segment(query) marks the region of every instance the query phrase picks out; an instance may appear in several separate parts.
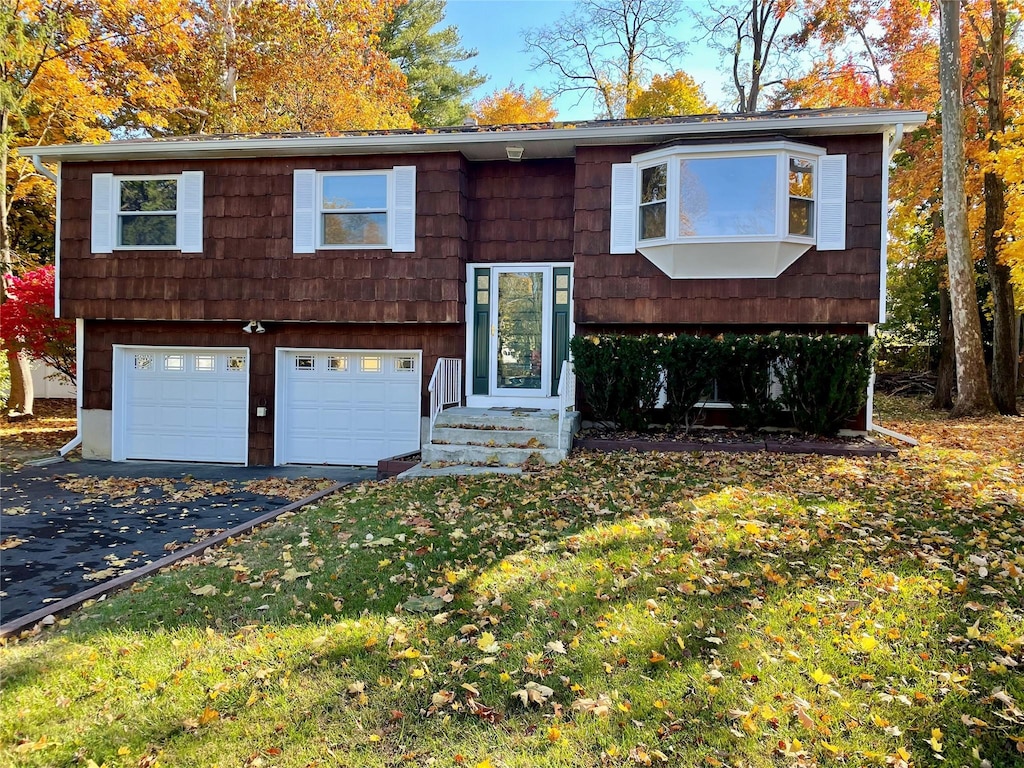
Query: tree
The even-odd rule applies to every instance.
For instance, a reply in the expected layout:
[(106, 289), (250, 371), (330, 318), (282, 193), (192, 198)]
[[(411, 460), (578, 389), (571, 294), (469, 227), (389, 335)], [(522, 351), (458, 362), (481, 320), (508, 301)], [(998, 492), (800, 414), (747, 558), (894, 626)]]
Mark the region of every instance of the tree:
[(458, 28), (451, 26), (435, 29), (445, 18), (446, 0), (410, 0), (395, 9), (394, 16), (380, 31), (380, 46), (405, 74), (412, 102), (411, 117), (418, 124), (424, 126), (444, 126), (459, 125), (469, 116), (471, 109), (469, 98), (472, 91), (488, 79), (473, 68), (464, 74), (453, 65), (468, 61), (477, 55), (476, 50), (462, 48)]
[[(187, 44), (180, 5), (172, 0), (133, 0), (130, 6), (116, 0), (15, 0), (0, 4), (0, 22), (6, 44), (0, 66), (0, 175), (4, 180), (0, 195), (0, 301), (5, 301), (9, 278), (33, 265), (37, 253), (26, 233), (13, 234), (11, 224), (34, 203), (52, 195), (50, 184), (18, 152), (19, 147), (70, 141), (96, 141), (109, 138), (111, 128), (138, 130), (161, 125), (181, 94), (169, 64)], [(26, 414), (32, 411), (31, 379), (27, 359), (8, 350), (12, 384), (9, 406)]]
[(477, 102), (473, 110), (473, 114), (478, 123), (484, 125), (499, 125), (546, 122), (554, 120), (558, 112), (553, 106), (550, 99), (546, 98), (538, 87), (528, 95), (524, 85), (516, 86), (511, 82), (508, 87), (495, 91)]
[(962, 102), (960, 47), (960, 0), (940, 0), (940, 82), (943, 132), (942, 158), (943, 210), (956, 360), (957, 399), (952, 412), (955, 417), (986, 413), (994, 409), (988, 385), (983, 353), (967, 213), (967, 198), (964, 182), (966, 165)]
[(765, 89), (783, 83), (785, 78), (781, 66), (784, 53), (782, 24), (792, 16), (794, 0), (740, 0), (730, 3), (707, 2), (707, 10), (695, 14), (698, 25), (703, 29), (702, 39), (723, 56), (736, 92), (735, 111), (742, 113), (757, 112)]
[(48, 364), (74, 384), (76, 377), (76, 338), (74, 321), (54, 318), (54, 266), (46, 265), (27, 272), (21, 276), (10, 277), (7, 281), (8, 296), (0, 322), (0, 338), (6, 348), (25, 352), (28, 357)]
[(626, 117), (632, 118), (705, 114), (717, 112), (717, 108), (710, 103), (702, 87), (689, 75), (681, 69), (669, 75), (655, 75), (649, 86), (640, 92), (626, 105)]
[[(1006, 182), (992, 163), (986, 163), (983, 172), (983, 195), (985, 203), (983, 231), (985, 264), (989, 275), (993, 312), (993, 344), (991, 374), (992, 399), (1001, 414), (1018, 415), (1016, 404), (1016, 387), (1018, 350), (1014, 324), (1018, 322), (1010, 267), (1001, 256), (1003, 232), (1005, 222)], [(980, 62), (984, 68), (986, 81), (985, 110), (987, 125), (987, 149), (994, 155), (998, 154), (1001, 140), (1006, 128), (1005, 89), (1006, 44), (1007, 10), (1005, 0), (990, 0), (987, 39), (984, 27), (985, 19), (968, 7), (968, 21), (977, 38)]]
[(564, 14), (550, 27), (528, 29), (525, 34), (525, 44), (535, 52), (534, 68), (545, 67), (555, 72), (552, 95), (577, 94), (581, 100), (588, 95), (592, 96), (601, 117), (610, 119), (624, 116), (627, 104), (646, 84), (652, 63), (660, 63), (670, 66), (683, 52), (684, 46), (672, 37), (671, 30), (678, 17), (679, 3), (675, 0), (577, 0), (572, 10)]
[(221, 0), (212, 4), (195, 0), (195, 13), (189, 30), (196, 43), (173, 63), (184, 93), (183, 102), (167, 129), (168, 133), (315, 131), (411, 127), (410, 102), (403, 73), (378, 46), (380, 32), (391, 17), (398, 0), (367, 3), (360, 0), (340, 0), (330, 3), (292, 2), (288, 0)]

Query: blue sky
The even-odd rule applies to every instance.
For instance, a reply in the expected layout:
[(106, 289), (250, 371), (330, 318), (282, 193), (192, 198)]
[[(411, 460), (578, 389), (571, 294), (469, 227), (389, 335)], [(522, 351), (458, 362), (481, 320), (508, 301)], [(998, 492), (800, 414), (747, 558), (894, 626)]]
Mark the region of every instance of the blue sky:
[[(523, 32), (526, 28), (547, 26), (572, 8), (572, 0), (448, 0), (445, 23), (457, 26), (465, 47), (477, 49), (478, 55), (471, 63), (491, 79), (474, 93), (474, 100), (512, 82), (526, 85), (528, 91), (537, 86), (545, 91), (550, 85), (553, 74), (547, 69), (531, 70), (532, 55), (524, 51)], [(718, 63), (703, 46), (690, 44), (690, 53), (681, 62), (681, 67), (703, 85), (711, 101), (727, 102), (728, 96), (719, 85), (724, 81), (718, 69)], [(561, 120), (579, 120), (594, 118), (594, 107), (589, 95), (577, 106), (578, 96), (561, 97), (554, 102)], [(684, 10), (677, 35), (688, 42), (693, 36), (692, 23)]]

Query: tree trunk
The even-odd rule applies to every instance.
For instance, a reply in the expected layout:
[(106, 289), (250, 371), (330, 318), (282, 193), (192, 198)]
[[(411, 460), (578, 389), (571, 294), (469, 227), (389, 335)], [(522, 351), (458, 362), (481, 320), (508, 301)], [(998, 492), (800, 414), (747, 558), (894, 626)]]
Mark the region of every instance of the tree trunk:
[(950, 410), (953, 405), (953, 392), (955, 380), (955, 356), (949, 290), (945, 287), (940, 287), (939, 292), (940, 350), (936, 376), (936, 388), (929, 407), (938, 410)]
[[(989, 171), (984, 174), (985, 219), (984, 224), (985, 258), (990, 279), (993, 304), (993, 355), (991, 371), (991, 386), (994, 403), (1001, 414), (1018, 415), (1016, 405), (1016, 382), (1017, 348), (1014, 342), (1014, 326), (1017, 316), (1014, 304), (1014, 293), (1009, 266), (1000, 263), (1001, 235), (1005, 218), (1005, 182), (999, 174)], [(988, 55), (987, 78), (988, 92), (986, 104), (989, 136), (988, 147), (990, 152), (998, 152), (1005, 127), (1004, 90), (1006, 9), (1004, 0), (991, 0), (991, 34), (986, 46)]]
[(31, 372), (31, 364), (29, 358), (23, 353), (7, 350), (6, 353), (9, 367), (11, 388), (7, 406), (8, 412), (22, 416), (31, 416), (34, 412), (34, 389)]
[(970, 251), (965, 184), (966, 168), (960, 54), (960, 0), (941, 0), (940, 69), (942, 129), (942, 159), (943, 209), (956, 363), (957, 399), (951, 414), (955, 417), (988, 413), (994, 411), (984, 359), (973, 264)]

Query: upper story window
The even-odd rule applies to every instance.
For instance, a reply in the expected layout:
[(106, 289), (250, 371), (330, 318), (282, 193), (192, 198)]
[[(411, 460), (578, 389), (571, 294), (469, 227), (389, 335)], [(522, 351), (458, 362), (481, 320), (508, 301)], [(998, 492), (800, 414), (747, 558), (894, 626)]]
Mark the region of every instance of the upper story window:
[(174, 175), (137, 175), (127, 176), (99, 173), (92, 176), (92, 198), (91, 249), (93, 253), (110, 253), (116, 250), (176, 250), (185, 253), (202, 253), (203, 246), (203, 171), (185, 171)]
[(320, 175), (319, 203), (320, 245), (325, 247), (340, 246), (386, 247), (389, 241), (388, 210), (390, 172), (377, 173), (333, 173)]
[(117, 178), (119, 205), (117, 215), (116, 246), (176, 248), (177, 244), (178, 177), (164, 178)]
[(414, 166), (402, 166), (389, 169), (365, 171), (322, 171), (302, 169), (294, 170), (293, 201), (293, 249), (295, 253), (313, 253), (319, 250), (344, 249), (389, 249), (396, 252), (411, 252), (415, 250), (415, 200), (416, 170)]
[(812, 246), (824, 251), (845, 249), (846, 155), (827, 155), (823, 148), (783, 141), (741, 145), (677, 146), (633, 156), (633, 163), (613, 165), (611, 253), (641, 253), (673, 278), (776, 277)]

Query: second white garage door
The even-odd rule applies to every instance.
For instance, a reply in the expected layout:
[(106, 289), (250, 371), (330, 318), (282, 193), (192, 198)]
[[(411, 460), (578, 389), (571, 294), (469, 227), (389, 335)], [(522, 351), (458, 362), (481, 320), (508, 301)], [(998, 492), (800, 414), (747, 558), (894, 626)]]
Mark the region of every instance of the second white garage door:
[(275, 455), (275, 464), (315, 464), (374, 465), (381, 459), (418, 450), (420, 446), (420, 416), (421, 356), (419, 351), (288, 350), (278, 350)]

